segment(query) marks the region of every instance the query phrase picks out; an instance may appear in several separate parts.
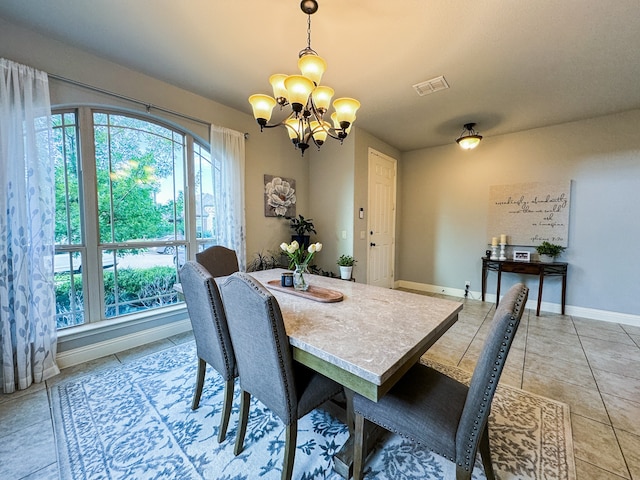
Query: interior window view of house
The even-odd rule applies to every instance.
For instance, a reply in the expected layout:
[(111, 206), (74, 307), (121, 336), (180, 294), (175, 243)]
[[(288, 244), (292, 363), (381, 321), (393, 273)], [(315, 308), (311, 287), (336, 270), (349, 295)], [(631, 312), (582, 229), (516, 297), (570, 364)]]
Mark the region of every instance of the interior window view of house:
[(286, 2), (2, 0), (0, 12), (0, 478), (18, 479), (397, 480), (640, 480), (640, 265), (638, 253), (640, 186), (640, 4), (637, 0), (506, 3), (500, 2), (294, 0)]

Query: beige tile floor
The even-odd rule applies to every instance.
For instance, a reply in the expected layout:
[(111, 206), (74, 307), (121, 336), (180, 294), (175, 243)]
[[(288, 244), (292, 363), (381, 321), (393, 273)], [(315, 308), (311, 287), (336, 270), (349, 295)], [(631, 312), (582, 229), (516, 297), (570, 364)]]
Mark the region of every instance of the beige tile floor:
[[(537, 318), (534, 311), (526, 310), (506, 365), (501, 382), (570, 404), (577, 475), (578, 480), (599, 480), (640, 479), (640, 328), (542, 312)], [(61, 374), (42, 385), (34, 385), (28, 390), (9, 395), (0, 395), (0, 476), (3, 480), (26, 479), (56, 479), (58, 475), (48, 391), (54, 385), (72, 378), (126, 363), (145, 355), (191, 339), (191, 334), (185, 334), (63, 370)], [(469, 299), (463, 301), (464, 307), (459, 320), (427, 353), (436, 360), (470, 370), (475, 366), (475, 360), (494, 310), (491, 304)]]

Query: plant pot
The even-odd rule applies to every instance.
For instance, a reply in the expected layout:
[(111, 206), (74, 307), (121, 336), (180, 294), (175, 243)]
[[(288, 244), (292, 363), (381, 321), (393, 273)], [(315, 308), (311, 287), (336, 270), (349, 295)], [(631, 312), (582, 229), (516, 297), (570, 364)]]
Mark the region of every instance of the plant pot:
[(349, 280), (351, 279), (352, 271), (353, 267), (351, 266), (339, 266), (340, 270), (341, 279), (345, 280)]
[(555, 259), (555, 257), (550, 255), (540, 254), (539, 257), (540, 257), (540, 261), (544, 263), (554, 263)]
[(291, 241), (297, 241), (299, 245), (301, 250), (307, 250), (308, 247), (310, 242), (310, 235), (292, 235), (291, 237)]

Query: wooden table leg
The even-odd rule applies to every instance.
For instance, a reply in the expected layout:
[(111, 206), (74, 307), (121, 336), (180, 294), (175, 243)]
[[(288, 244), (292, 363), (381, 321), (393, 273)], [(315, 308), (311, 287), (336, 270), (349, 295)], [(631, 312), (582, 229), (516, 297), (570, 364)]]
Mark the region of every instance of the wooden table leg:
[[(344, 388), (347, 401), (347, 423), (349, 428), (350, 436), (342, 447), (334, 456), (334, 471), (342, 477), (346, 479), (350, 479), (353, 472), (353, 463), (355, 442), (354, 435), (353, 393), (350, 389)], [(365, 458), (370, 453), (377, 440), (386, 430), (370, 422), (365, 422)]]
[[(334, 456), (334, 471), (342, 477), (346, 479), (351, 479), (353, 472), (353, 465), (355, 442), (354, 435), (351, 434), (343, 446)], [(371, 422), (365, 422), (365, 458), (368, 456), (379, 438), (386, 430)]]
[(345, 395), (346, 399), (346, 404), (347, 426), (348, 426), (350, 435), (353, 435), (354, 431), (354, 423), (353, 402), (353, 398), (354, 392), (348, 388), (344, 388)]
[(561, 310), (561, 314), (564, 315), (565, 313), (566, 290), (566, 280), (567, 282), (566, 271), (565, 273), (562, 277), (562, 285)]
[(481, 298), (483, 302), (485, 301), (485, 297), (487, 278), (487, 270), (486, 265), (483, 265), (482, 274), (482, 294)]
[(539, 276), (539, 290), (538, 294), (537, 307), (536, 316), (540, 316), (540, 309), (542, 296), (543, 288), (544, 274), (542, 269)]
[(502, 271), (501, 268), (499, 268), (497, 274), (497, 282), (496, 301), (496, 310), (498, 306), (500, 299), (501, 276)]

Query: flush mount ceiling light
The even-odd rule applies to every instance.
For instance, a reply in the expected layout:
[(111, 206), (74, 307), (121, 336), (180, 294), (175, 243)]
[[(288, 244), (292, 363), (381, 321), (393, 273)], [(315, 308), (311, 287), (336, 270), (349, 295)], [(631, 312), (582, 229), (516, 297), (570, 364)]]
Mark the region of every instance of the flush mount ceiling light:
[[(307, 25), (307, 47), (299, 52), (298, 66), (302, 75), (274, 74), (268, 79), (273, 89), (274, 97), (262, 94), (251, 95), (248, 102), (252, 105), (254, 117), (262, 129), (283, 126), (287, 129), (289, 136), (296, 148), (300, 149), (302, 156), (312, 141), (319, 149), (328, 136), (341, 142), (347, 137), (356, 118), (355, 114), (360, 105), (357, 100), (350, 98), (339, 98), (333, 101), (334, 112), (330, 116), (332, 125), (324, 119), (335, 91), (330, 87), (320, 85), (321, 78), (326, 69), (327, 64), (311, 47), (311, 15), (317, 11), (318, 5), (315, 0), (303, 0), (300, 4), (301, 10), (308, 16)], [(276, 104), (280, 105), (281, 110), (288, 105), (292, 108), (290, 114), (277, 124), (268, 124)]]
[(483, 137), (474, 130), (475, 123), (468, 123), (464, 125), (462, 132), (456, 141), (462, 149), (468, 150), (473, 149), (478, 146)]

